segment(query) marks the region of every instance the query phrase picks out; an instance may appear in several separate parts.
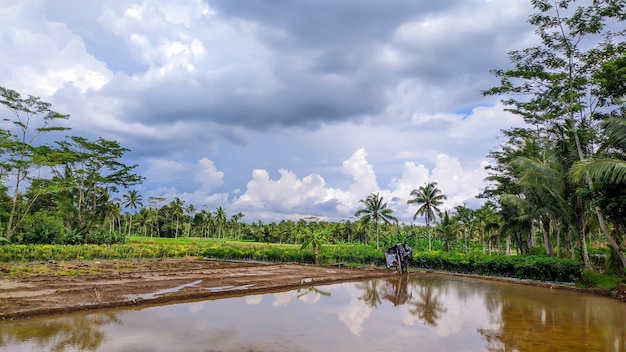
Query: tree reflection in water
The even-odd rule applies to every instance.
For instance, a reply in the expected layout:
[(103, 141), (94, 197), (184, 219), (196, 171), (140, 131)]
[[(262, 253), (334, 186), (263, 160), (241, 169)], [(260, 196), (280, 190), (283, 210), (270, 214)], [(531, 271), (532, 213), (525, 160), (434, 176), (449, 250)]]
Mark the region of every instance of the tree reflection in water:
[(362, 299), (365, 303), (365, 304), (371, 308), (375, 308), (382, 302), (380, 288), (382, 281), (380, 280), (371, 280), (354, 284), (358, 288), (364, 290), (364, 294), (358, 299)]
[(410, 313), (416, 316), (426, 324), (435, 327), (438, 325), (438, 321), (447, 310), (439, 299), (440, 292), (430, 283), (425, 283), (419, 287), (419, 291), (418, 298), (409, 302), (413, 305), (413, 309), (409, 310)]
[[(309, 287), (305, 289), (301, 288), (298, 288), (297, 291), (298, 293), (297, 298), (300, 298), (312, 292), (318, 295), (329, 297), (332, 296), (330, 292), (323, 291), (315, 287)], [(305, 292), (300, 292), (303, 291)]]
[(113, 312), (90, 315), (79, 315), (51, 320), (46, 320), (39, 322), (29, 321), (25, 323), (10, 324), (6, 325), (0, 324), (0, 347), (4, 347), (11, 344), (29, 342), (37, 346), (38, 350), (61, 352), (69, 350), (92, 351), (98, 350), (106, 338), (101, 328), (105, 325), (114, 323), (119, 325), (123, 325), (122, 321), (117, 317), (117, 313), (111, 313)]
[[(370, 307), (375, 308), (381, 303), (383, 298), (389, 301), (395, 306), (408, 304), (414, 307), (408, 311), (417, 317), (426, 324), (434, 327), (437, 326), (437, 322), (447, 310), (439, 299), (441, 288), (435, 287), (439, 281), (426, 280), (422, 282), (410, 277), (402, 275), (402, 276), (390, 278), (383, 280), (372, 280), (356, 284), (357, 288), (364, 290), (364, 294), (360, 298)], [(416, 300), (413, 296), (417, 289), (418, 293)], [(411, 282), (411, 286), (409, 290), (409, 282)]]

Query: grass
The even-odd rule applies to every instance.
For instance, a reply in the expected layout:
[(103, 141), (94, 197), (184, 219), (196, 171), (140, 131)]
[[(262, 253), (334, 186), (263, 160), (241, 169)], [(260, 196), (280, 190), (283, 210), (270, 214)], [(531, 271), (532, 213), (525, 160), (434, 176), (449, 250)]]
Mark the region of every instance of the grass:
[(585, 271), (583, 279), (581, 285), (587, 287), (592, 287), (601, 289), (610, 290), (614, 289), (617, 285), (626, 283), (626, 277), (613, 274), (595, 273), (597, 272)]

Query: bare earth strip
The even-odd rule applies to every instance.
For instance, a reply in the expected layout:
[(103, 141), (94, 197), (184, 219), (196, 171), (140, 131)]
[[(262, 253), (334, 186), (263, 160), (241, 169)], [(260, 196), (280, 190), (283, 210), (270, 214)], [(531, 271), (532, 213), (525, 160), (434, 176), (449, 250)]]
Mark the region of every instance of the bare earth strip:
[[(254, 293), (276, 292), (303, 287), (347, 281), (365, 280), (380, 277), (387, 277), (398, 273), (374, 267), (362, 269), (294, 264), (277, 264), (205, 260), (193, 258), (176, 259), (95, 261), (81, 261), (50, 263), (0, 264), (0, 321), (20, 319), (44, 315), (55, 315), (80, 311), (130, 306), (168, 303), (179, 301), (242, 296)], [(620, 285), (614, 294), (603, 290), (585, 289), (548, 283), (465, 275), (461, 275), (482, 279), (510, 282), (520, 284), (606, 295), (610, 294), (622, 302), (626, 302), (626, 285)]]
[[(75, 262), (12, 264), (0, 264), (0, 320), (11, 320), (43, 315), (62, 314), (77, 311), (137, 305), (155, 304), (192, 299), (213, 298), (243, 295), (345, 281), (357, 280), (394, 275), (385, 269), (362, 269), (294, 264), (277, 264), (215, 261), (191, 258), (179, 259)], [(20, 274), (9, 274), (17, 268)]]

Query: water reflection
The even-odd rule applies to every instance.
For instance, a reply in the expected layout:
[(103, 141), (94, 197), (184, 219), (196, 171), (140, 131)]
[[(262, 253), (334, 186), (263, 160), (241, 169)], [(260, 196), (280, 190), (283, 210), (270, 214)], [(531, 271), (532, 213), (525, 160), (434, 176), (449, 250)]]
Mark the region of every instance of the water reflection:
[(13, 345), (27, 342), (36, 348), (35, 350), (60, 352), (67, 351), (97, 351), (105, 341), (105, 334), (102, 328), (108, 324), (123, 324), (114, 311), (103, 314), (93, 315), (76, 315), (57, 319), (37, 320), (20, 323), (0, 325), (0, 347), (4, 348)]
[(202, 301), (139, 309), (135, 311), (122, 310), (100, 314), (75, 315), (59, 318), (0, 324), (0, 351), (171, 351), (175, 350), (204, 351), (343, 351), (347, 350), (376, 351), (380, 350), (453, 351), (626, 351), (626, 305), (607, 298), (547, 289), (437, 275), (396, 276), (385, 279), (333, 285), (303, 287), (297, 290), (210, 301)]

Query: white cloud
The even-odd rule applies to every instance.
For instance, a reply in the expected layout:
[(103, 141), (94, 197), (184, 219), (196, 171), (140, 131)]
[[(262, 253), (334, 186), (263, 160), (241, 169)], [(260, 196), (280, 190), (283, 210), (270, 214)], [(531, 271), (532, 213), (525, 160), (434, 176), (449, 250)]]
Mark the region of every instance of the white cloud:
[(47, 21), (45, 17), (45, 6), (39, 1), (19, 1), (0, 7), (0, 29), (3, 39), (0, 43), (0, 51), (6, 53), (0, 63), (0, 83), (4, 86), (17, 90), (23, 93), (46, 97), (52, 96), (56, 91), (69, 84), (78, 88), (80, 93), (84, 94), (88, 91), (101, 89), (112, 78), (112, 72), (108, 70), (106, 65), (87, 53), (83, 40), (69, 31), (65, 24)]
[(372, 308), (368, 306), (361, 300), (353, 297), (347, 305), (338, 309), (338, 319), (346, 325), (350, 332), (356, 336), (362, 336), (365, 321), (371, 316)]

